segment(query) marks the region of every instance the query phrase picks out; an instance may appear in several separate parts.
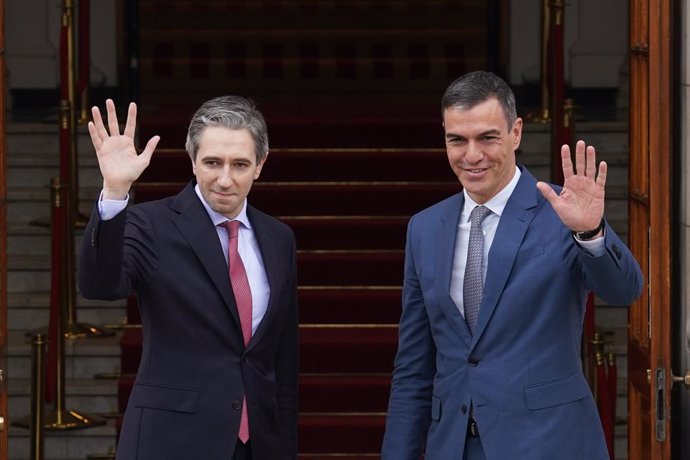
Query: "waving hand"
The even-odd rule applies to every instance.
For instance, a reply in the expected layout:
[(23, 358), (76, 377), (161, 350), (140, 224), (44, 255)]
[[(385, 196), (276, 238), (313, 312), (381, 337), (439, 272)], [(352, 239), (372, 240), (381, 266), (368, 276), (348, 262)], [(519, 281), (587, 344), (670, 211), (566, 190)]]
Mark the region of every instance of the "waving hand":
[(93, 121), (88, 123), (88, 130), (97, 155), (98, 162), (103, 179), (103, 199), (123, 199), (127, 194), (132, 184), (141, 174), (148, 165), (152, 155), (160, 139), (159, 135), (152, 137), (141, 154), (137, 154), (134, 142), (134, 138), (136, 127), (137, 107), (135, 103), (130, 103), (125, 127), (121, 135), (114, 103), (109, 98), (106, 102), (108, 129), (105, 127), (99, 108), (94, 106), (92, 110)]
[(573, 166), (569, 145), (562, 145), (561, 154), (564, 177), (564, 184), (561, 192), (558, 196), (549, 185), (543, 182), (538, 182), (537, 187), (543, 195), (551, 204), (563, 223), (574, 232), (579, 232), (592, 230), (598, 227), (604, 214), (605, 185), (607, 172), (607, 164), (602, 161), (599, 165), (597, 175), (595, 147), (587, 145), (581, 140), (576, 143), (575, 162), (575, 170)]

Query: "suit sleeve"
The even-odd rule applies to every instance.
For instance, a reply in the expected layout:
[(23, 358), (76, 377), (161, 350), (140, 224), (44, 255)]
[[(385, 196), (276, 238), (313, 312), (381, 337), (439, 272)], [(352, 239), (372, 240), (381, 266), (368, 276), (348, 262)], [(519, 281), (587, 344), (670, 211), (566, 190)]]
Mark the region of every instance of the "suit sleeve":
[(100, 220), (97, 204), (85, 230), (80, 257), (78, 283), (83, 296), (90, 299), (113, 300), (126, 297), (150, 273), (155, 272), (156, 260), (152, 226), (144, 212), (140, 209), (125, 210), (108, 220)]
[(289, 251), (291, 262), (291, 272), (289, 277), (291, 281), (289, 288), (288, 311), (282, 333), (277, 347), (276, 366), (276, 379), (278, 390), (278, 402), (280, 414), (280, 423), (285, 441), (284, 458), (294, 460), (297, 456), (297, 431), (299, 354), (297, 284), (296, 251), (294, 237), (290, 232), (290, 244)]
[(616, 305), (628, 305), (633, 303), (641, 294), (644, 286), (643, 277), (640, 267), (630, 251), (613, 230), (607, 223), (605, 237), (605, 251), (601, 256), (593, 257), (577, 245), (579, 249), (582, 275), (585, 286), (606, 302)]
[(399, 341), (397, 354), (395, 360), (382, 452), (382, 460), (418, 460), (424, 449), (424, 443), (431, 419), (431, 404), (436, 350), (431, 331), (422, 291), (415, 266), (415, 240), (413, 219), (408, 226), (404, 275), (402, 312), (399, 327)]

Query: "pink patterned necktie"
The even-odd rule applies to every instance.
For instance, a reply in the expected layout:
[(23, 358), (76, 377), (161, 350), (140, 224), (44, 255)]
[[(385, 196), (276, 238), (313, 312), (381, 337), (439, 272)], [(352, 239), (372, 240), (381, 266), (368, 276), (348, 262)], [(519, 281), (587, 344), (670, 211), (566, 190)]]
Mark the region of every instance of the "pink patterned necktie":
[[(238, 233), (240, 222), (236, 220), (231, 221), (227, 221), (223, 224), (228, 233), (228, 252), (229, 274), (241, 324), (245, 346), (248, 344), (252, 336), (252, 300), (251, 291), (246, 271), (238, 250)], [(238, 436), (241, 441), (246, 444), (249, 438), (249, 428), (246, 396), (243, 401), (240, 425)]]

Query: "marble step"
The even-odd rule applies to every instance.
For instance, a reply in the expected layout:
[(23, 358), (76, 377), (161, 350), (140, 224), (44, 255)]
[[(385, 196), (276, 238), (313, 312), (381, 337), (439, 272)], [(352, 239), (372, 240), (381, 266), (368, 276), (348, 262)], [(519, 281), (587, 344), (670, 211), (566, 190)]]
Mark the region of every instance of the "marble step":
[[(65, 381), (65, 407), (69, 410), (73, 410), (92, 415), (116, 413), (118, 409), (117, 398), (118, 394), (117, 380), (113, 379), (71, 379)], [(8, 381), (9, 407), (9, 416), (12, 421), (17, 420), (30, 414), (31, 388), (31, 380), (13, 378)], [(53, 404), (48, 404), (45, 409), (45, 413), (51, 412), (54, 408)]]
[[(112, 336), (80, 339), (69, 339), (65, 341), (65, 379), (91, 379), (97, 374), (120, 372), (120, 348), (119, 343), (121, 332)], [(10, 330), (7, 335), (8, 339), (7, 352), (7, 371), (8, 381), (15, 379), (29, 379), (31, 375), (31, 349), (30, 338), (26, 336), (26, 331)]]
[[(73, 430), (58, 430), (46, 431), (44, 443), (45, 460), (59, 460), (86, 459), (88, 455), (115, 452), (116, 429), (114, 420), (110, 420), (105, 425)], [(31, 442), (28, 429), (10, 426), (9, 431), (9, 437), (8, 460), (25, 460), (29, 458)]]
[[(7, 324), (9, 330), (17, 330), (30, 331), (46, 326), (49, 320), (50, 298), (50, 291), (29, 291), (27, 292), (9, 292), (7, 298)], [(126, 322), (126, 300), (106, 301), (88, 300), (77, 294), (76, 299), (76, 309), (77, 321), (98, 326), (105, 324), (116, 324)]]

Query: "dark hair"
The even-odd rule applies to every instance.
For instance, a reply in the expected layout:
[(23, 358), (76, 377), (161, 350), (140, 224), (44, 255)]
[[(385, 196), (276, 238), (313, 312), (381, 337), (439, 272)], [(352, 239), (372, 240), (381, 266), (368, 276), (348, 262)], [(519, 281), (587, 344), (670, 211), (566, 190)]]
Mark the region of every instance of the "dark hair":
[(509, 129), (513, 126), (517, 118), (515, 96), (513, 92), (504, 80), (491, 72), (481, 71), (474, 71), (464, 75), (452, 82), (446, 90), (442, 98), (441, 109), (442, 107), (442, 117), (446, 109), (454, 107), (466, 110), (471, 108), (492, 98), (497, 99), (501, 106)]
[(185, 147), (191, 159), (195, 161), (202, 133), (208, 127), (222, 127), (235, 130), (246, 129), (250, 132), (255, 144), (256, 161), (258, 165), (268, 154), (268, 139), (266, 122), (261, 112), (257, 110), (253, 101), (239, 96), (228, 95), (215, 98), (204, 102), (192, 117), (188, 130)]

